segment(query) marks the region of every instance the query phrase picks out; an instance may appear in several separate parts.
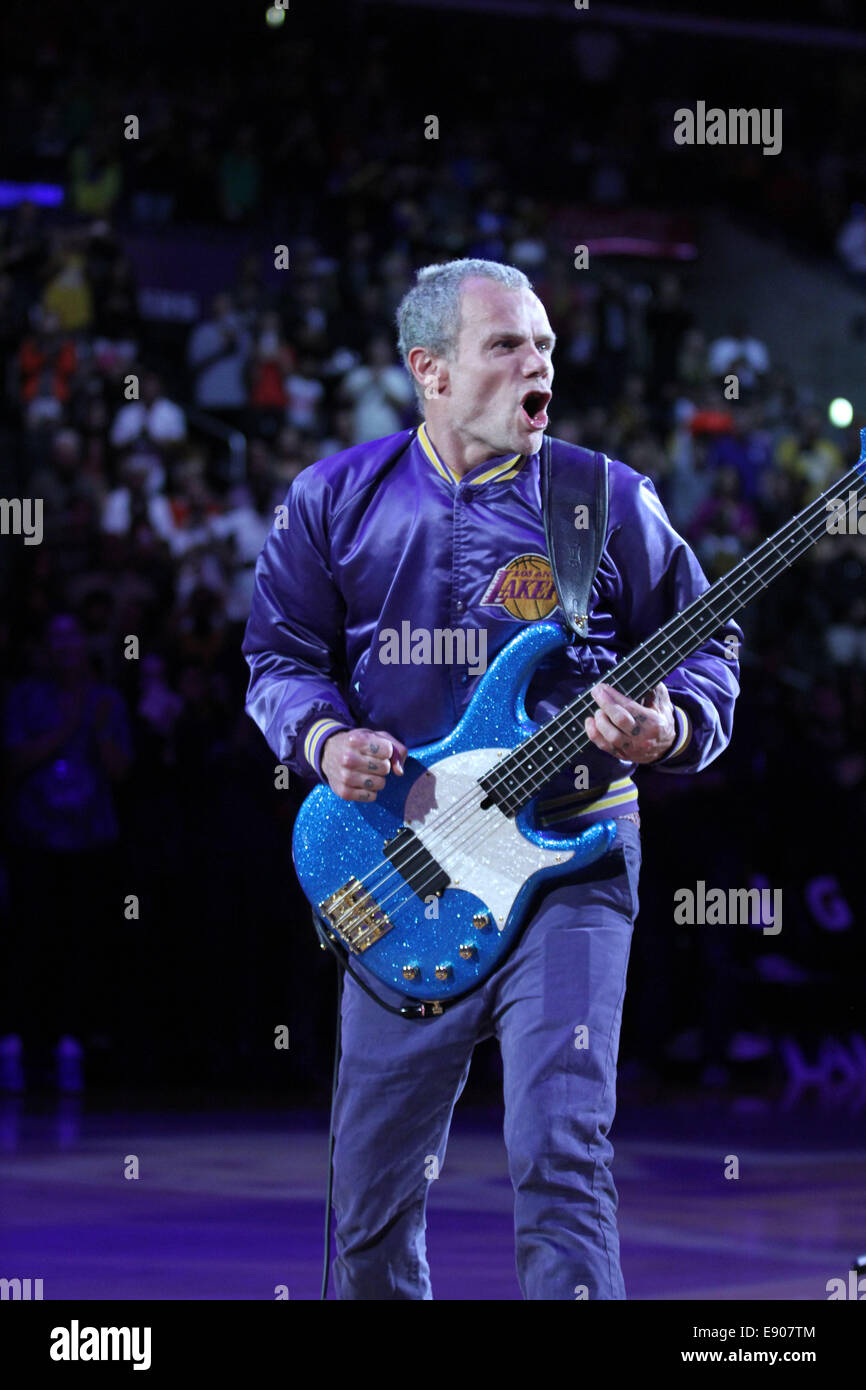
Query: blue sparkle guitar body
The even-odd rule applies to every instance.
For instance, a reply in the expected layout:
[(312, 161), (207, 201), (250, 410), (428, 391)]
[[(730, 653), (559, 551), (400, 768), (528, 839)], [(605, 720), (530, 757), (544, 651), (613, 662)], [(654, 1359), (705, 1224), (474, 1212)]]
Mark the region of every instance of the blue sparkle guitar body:
[(449, 736), (409, 752), (402, 777), (391, 773), (373, 803), (343, 801), (325, 784), (313, 789), (300, 808), (294, 829), (293, 854), (298, 879), (327, 935), (382, 984), (413, 1000), (437, 1005), (475, 990), (504, 960), (520, 935), (525, 909), (540, 881), (572, 873), (604, 855), (613, 845), (617, 825), (609, 819), (568, 840), (532, 828), (532, 800), (511, 816), (492, 803), (478, 780), (495, 771), (497, 761), (540, 729), (527, 715), (524, 700), (528, 684), (541, 658), (569, 641), (558, 624), (538, 622), (521, 629), (485, 672), (463, 717)]

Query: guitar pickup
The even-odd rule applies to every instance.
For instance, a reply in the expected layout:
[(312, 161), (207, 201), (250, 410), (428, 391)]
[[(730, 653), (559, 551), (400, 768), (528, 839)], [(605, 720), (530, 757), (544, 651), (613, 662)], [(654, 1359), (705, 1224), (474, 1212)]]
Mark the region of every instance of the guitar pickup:
[(450, 883), (449, 877), (426, 848), (413, 830), (403, 825), (394, 837), (385, 841), (383, 849), (385, 855), (420, 899), (424, 901), (431, 895), (441, 896)]

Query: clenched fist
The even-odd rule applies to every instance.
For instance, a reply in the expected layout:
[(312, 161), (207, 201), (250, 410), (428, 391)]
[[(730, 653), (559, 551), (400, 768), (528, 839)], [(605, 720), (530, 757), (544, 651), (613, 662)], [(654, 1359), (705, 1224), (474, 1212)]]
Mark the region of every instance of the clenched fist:
[(407, 747), (393, 736), (382, 731), (357, 729), (349, 731), (339, 731), (329, 736), (325, 741), (320, 763), (322, 773), (337, 796), (348, 801), (373, 801), (385, 785), (385, 780), (390, 771), (403, 776), (403, 764), (408, 752)]

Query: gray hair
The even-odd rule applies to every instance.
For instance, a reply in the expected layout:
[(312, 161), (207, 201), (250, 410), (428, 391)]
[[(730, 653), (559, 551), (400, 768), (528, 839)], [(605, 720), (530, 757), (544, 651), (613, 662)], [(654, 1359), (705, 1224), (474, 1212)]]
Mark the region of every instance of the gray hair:
[[(476, 277), (488, 278), (511, 289), (533, 289), (533, 285), (523, 271), (514, 266), (478, 258), (463, 258), (444, 263), (425, 266), (418, 270), (415, 285), (403, 296), (396, 313), (399, 351), (407, 371), (412, 375), (407, 356), (414, 347), (423, 346), (434, 355), (450, 357), (455, 352), (460, 325), (461, 293), (464, 280)], [(412, 376), (419, 402), (423, 403), (422, 388)]]

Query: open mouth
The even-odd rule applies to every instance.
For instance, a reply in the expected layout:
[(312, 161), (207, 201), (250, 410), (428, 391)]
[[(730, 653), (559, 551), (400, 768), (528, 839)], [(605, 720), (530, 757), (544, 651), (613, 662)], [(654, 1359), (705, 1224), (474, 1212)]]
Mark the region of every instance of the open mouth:
[(548, 425), (548, 419), (545, 408), (551, 398), (552, 392), (535, 389), (529, 391), (521, 400), (521, 409), (526, 421), (533, 430), (543, 430)]

